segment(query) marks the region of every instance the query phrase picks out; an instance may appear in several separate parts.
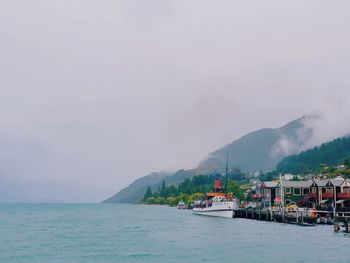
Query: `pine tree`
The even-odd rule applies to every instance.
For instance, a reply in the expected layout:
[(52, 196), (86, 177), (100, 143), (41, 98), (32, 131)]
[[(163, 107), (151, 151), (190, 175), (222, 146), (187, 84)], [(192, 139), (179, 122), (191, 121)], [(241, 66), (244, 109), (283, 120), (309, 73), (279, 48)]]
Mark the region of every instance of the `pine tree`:
[(344, 165), (348, 167), (350, 167), (350, 158), (346, 158), (344, 162)]
[(167, 196), (167, 191), (165, 183), (165, 181), (163, 180), (161, 189), (160, 194), (160, 196), (166, 198)]
[(153, 194), (150, 186), (149, 185), (144, 196), (144, 200), (148, 199), (146, 198), (152, 197)]

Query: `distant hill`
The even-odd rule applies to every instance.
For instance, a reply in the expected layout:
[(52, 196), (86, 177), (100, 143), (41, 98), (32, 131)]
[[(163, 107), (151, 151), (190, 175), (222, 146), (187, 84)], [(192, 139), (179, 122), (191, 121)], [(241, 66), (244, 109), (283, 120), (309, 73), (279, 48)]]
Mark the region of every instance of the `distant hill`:
[(156, 191), (161, 186), (163, 179), (168, 186), (172, 184), (177, 185), (184, 181), (185, 179), (190, 178), (194, 176), (203, 172), (203, 170), (195, 169), (193, 170), (180, 170), (174, 173), (168, 172), (163, 172), (153, 173), (138, 179), (128, 186), (111, 197), (103, 201), (105, 203), (138, 203), (143, 198), (148, 186), (151, 186), (152, 191)]
[(280, 172), (285, 172), (295, 174), (303, 173), (311, 171), (316, 171), (320, 169), (321, 164), (324, 164), (328, 166), (333, 166), (338, 165), (344, 163), (345, 159), (350, 158), (350, 137), (336, 139), (330, 142), (322, 144), (321, 146), (305, 151), (304, 151), (297, 155), (293, 155), (285, 158), (277, 164), (276, 170)]
[(201, 163), (199, 167), (204, 167), (216, 169), (222, 168), (225, 164), (226, 160), (226, 154), (228, 151), (229, 157), (229, 165), (232, 167), (239, 166), (244, 171), (252, 171), (273, 169), (283, 157), (300, 152), (302, 147), (312, 135), (312, 129), (305, 127), (304, 122), (307, 118), (315, 118), (311, 116), (305, 116), (289, 123), (281, 128), (273, 129), (262, 129), (248, 134), (242, 137), (228, 145), (210, 154), (208, 158)]
[(138, 203), (143, 197), (148, 185), (154, 185), (160, 182), (166, 177), (171, 175), (174, 173), (162, 172), (155, 172), (140, 178), (136, 180), (128, 186), (117, 193), (111, 197), (103, 201), (105, 203)]
[(172, 184), (176, 185), (182, 182), (185, 178), (190, 178), (198, 174), (208, 173), (219, 170), (223, 170), (226, 160), (226, 153), (229, 152), (229, 166), (234, 167), (238, 166), (244, 171), (252, 171), (273, 169), (282, 158), (299, 152), (312, 135), (312, 129), (305, 127), (304, 122), (309, 118), (316, 118), (313, 116), (304, 116), (285, 125), (285, 126), (275, 129), (262, 129), (251, 133), (236, 140), (230, 144), (210, 154), (208, 158), (200, 163), (197, 169), (189, 170), (180, 170), (175, 173), (153, 173), (137, 180), (113, 196), (103, 202), (134, 203), (138, 203), (143, 197), (148, 185), (154, 190), (158, 189), (163, 179), (168, 185)]

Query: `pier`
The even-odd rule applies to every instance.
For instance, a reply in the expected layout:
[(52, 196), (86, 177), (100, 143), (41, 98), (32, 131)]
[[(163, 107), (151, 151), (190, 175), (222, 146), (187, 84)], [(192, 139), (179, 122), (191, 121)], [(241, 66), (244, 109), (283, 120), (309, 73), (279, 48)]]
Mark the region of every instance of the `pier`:
[(341, 211), (335, 213), (334, 222), (334, 230), (335, 232), (339, 232), (341, 231), (346, 233), (350, 233), (350, 212), (341, 212)]
[[(254, 220), (267, 221), (282, 223), (296, 224), (303, 226), (312, 226), (317, 224), (317, 219), (316, 214), (311, 216), (310, 215), (310, 211), (302, 209), (295, 211), (283, 212), (279, 209), (263, 208), (262, 209), (258, 208), (242, 208), (235, 211), (235, 218), (242, 218)], [(349, 221), (350, 224), (350, 218)]]
[(319, 224), (333, 225), (336, 232), (342, 231), (348, 233), (350, 232), (350, 180), (339, 176), (329, 179), (311, 178), (297, 181), (287, 180), (280, 175), (280, 180), (254, 183), (249, 193), (251, 199), (242, 205), (240, 209), (236, 211), (235, 216), (238, 218), (242, 218), (295, 224), (303, 226), (312, 226)]

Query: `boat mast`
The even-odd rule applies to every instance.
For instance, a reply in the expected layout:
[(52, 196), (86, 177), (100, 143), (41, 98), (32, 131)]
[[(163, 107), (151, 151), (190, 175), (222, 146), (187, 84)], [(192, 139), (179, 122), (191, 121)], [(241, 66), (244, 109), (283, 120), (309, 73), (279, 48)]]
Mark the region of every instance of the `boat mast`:
[(228, 153), (227, 151), (226, 160), (226, 164), (225, 179), (225, 195), (227, 194), (228, 180)]
[(285, 215), (284, 202), (284, 194), (282, 180), (282, 175), (280, 172), (279, 176), (280, 182), (280, 188), (281, 200), (282, 216), (282, 222), (284, 222)]

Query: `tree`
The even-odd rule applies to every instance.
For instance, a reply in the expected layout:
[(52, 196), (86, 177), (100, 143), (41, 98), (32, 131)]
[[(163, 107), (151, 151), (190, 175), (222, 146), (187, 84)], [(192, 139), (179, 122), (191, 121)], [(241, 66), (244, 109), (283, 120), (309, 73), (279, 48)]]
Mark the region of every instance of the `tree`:
[(143, 198), (144, 202), (147, 198), (152, 197), (153, 194), (152, 193), (151, 187), (149, 185), (144, 196), (144, 200)]
[(325, 173), (329, 173), (330, 171), (330, 167), (329, 167), (325, 164), (320, 164), (320, 173), (325, 174)]
[(229, 181), (228, 184), (228, 190), (229, 194), (230, 192), (236, 197), (240, 200), (244, 200), (245, 199), (245, 195), (243, 191), (237, 183), (233, 181)]
[(156, 198), (154, 197), (150, 197), (146, 199), (145, 202), (147, 204), (155, 204)]
[(299, 177), (296, 175), (295, 174), (292, 178), (292, 181), (300, 181)]
[(203, 193), (195, 193), (193, 194), (188, 197), (187, 204), (190, 204), (194, 202), (194, 200), (204, 198), (205, 196), (205, 194)]
[(349, 157), (344, 160), (344, 165), (349, 168), (350, 166), (350, 158)]
[(177, 195), (177, 191), (176, 187), (172, 184), (171, 186), (167, 188), (167, 191), (168, 197), (173, 197)]
[(245, 178), (245, 174), (241, 171), (239, 167), (236, 167), (232, 169), (228, 174), (229, 179), (237, 181), (241, 181), (242, 180)]
[(169, 197), (166, 199), (168, 204), (171, 206), (176, 206), (178, 203), (178, 201), (176, 197)]
[(163, 179), (162, 186), (160, 192), (160, 197), (166, 198), (167, 196), (167, 189), (165, 183), (165, 182)]

